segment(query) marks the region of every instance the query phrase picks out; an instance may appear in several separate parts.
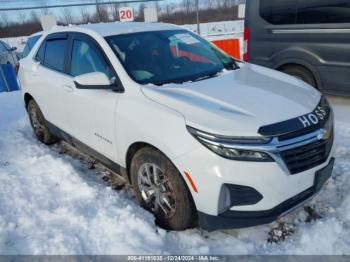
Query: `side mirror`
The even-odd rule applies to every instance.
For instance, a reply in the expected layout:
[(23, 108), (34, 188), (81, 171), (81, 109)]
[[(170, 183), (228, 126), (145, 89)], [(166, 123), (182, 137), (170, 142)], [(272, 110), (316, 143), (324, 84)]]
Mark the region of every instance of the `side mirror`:
[(101, 72), (93, 72), (91, 73), (87, 73), (82, 75), (76, 76), (73, 80), (75, 85), (77, 89), (113, 89), (113, 84), (112, 86), (111, 82), (105, 74)]

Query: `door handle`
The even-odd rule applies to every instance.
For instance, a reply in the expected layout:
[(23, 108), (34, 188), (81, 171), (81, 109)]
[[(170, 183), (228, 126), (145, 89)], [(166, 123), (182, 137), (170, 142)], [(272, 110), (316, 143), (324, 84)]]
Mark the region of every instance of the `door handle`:
[(73, 88), (71, 85), (64, 85), (64, 87), (65, 91), (69, 92), (73, 92), (74, 89)]

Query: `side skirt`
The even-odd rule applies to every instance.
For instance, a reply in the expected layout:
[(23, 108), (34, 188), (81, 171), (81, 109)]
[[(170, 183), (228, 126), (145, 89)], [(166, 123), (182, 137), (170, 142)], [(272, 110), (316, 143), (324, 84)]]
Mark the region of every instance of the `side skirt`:
[(51, 123), (47, 121), (48, 129), (49, 127), (50, 132), (58, 138), (65, 141), (66, 142), (86, 154), (100, 162), (109, 169), (120, 176), (122, 176), (130, 185), (129, 177), (127, 174), (126, 168), (123, 167), (106, 157), (90, 147), (78, 140), (73, 137), (69, 134), (59, 128)]

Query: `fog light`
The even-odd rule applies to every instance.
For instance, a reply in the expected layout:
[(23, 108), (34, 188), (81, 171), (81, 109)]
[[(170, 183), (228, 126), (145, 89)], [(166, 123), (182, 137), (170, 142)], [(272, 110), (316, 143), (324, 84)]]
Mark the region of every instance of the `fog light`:
[(230, 192), (226, 185), (223, 185), (220, 191), (219, 202), (219, 213), (222, 213), (228, 210), (231, 206), (231, 201)]
[(229, 184), (224, 184), (221, 188), (219, 198), (219, 202), (218, 209), (220, 214), (228, 210), (232, 207), (237, 206), (241, 206), (254, 205), (263, 199), (263, 195), (255, 189), (251, 187), (239, 185)]

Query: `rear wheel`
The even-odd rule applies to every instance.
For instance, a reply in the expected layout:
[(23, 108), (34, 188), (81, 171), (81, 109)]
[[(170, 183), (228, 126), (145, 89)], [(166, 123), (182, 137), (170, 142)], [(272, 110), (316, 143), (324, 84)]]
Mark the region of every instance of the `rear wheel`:
[(286, 66), (281, 68), (280, 71), (293, 76), (307, 83), (316, 88), (317, 88), (317, 85), (315, 79), (313, 75), (309, 70), (302, 66), (294, 65), (289, 65), (291, 66)]
[(39, 141), (47, 145), (53, 144), (54, 143), (58, 141), (58, 139), (50, 132), (45, 119), (39, 107), (33, 99), (28, 102), (28, 106), (27, 108), (31, 125), (33, 129), (35, 135)]
[(136, 197), (141, 205), (146, 209), (154, 213), (158, 225), (166, 229), (175, 230), (182, 230), (196, 226), (196, 209), (190, 193), (181, 175), (167, 157), (157, 150), (151, 147), (147, 147), (139, 150), (133, 158), (130, 169), (131, 175), (131, 181), (134, 188)]

